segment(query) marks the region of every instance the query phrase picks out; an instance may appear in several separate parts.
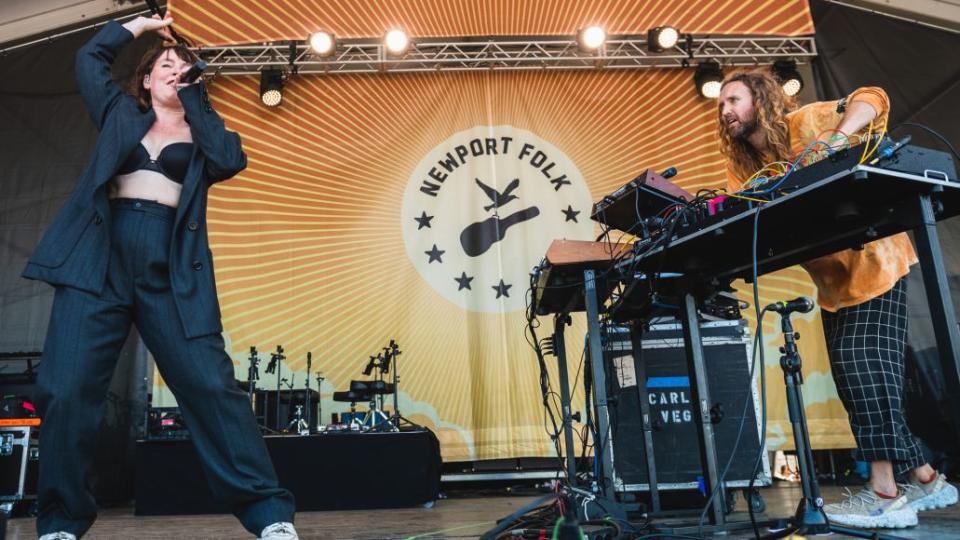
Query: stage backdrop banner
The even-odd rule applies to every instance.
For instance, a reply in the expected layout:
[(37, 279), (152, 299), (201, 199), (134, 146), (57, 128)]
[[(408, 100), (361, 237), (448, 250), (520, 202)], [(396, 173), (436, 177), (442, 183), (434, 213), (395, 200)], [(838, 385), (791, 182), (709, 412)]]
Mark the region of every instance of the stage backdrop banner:
[[(446, 461), (553, 455), (545, 424), (537, 362), (524, 334), (529, 274), (554, 238), (593, 240), (598, 230), (589, 219), (591, 203), (648, 168), (678, 167), (677, 183), (691, 191), (723, 185), (723, 161), (717, 150), (715, 102), (697, 97), (690, 68), (657, 70), (468, 72), (290, 77), (280, 108), (266, 108), (260, 103), (258, 76), (218, 77), (211, 85), (212, 101), (230, 129), (240, 132), (250, 166), (235, 178), (211, 189), (207, 214), (226, 339), (240, 379), (246, 379), (249, 346), (257, 346), (263, 356), (280, 344), (288, 356), (282, 377), (302, 389), (308, 351), (313, 353), (313, 373), (323, 373), (323, 414), (347, 409), (330, 401), (332, 390), (344, 390), (391, 338), (400, 343), (401, 413), (437, 431)], [(653, 3), (596, 2), (588, 8), (577, 2), (273, 2), (269, 8), (242, 2), (173, 2), (170, 7), (180, 31), (203, 45), (304, 38), (310, 29), (326, 28), (342, 36), (378, 36), (388, 27), (402, 26), (415, 36), (571, 34), (585, 22), (604, 24), (615, 33), (640, 33), (650, 26), (675, 21), (686, 32), (809, 34), (813, 31), (805, 2), (727, 2), (705, 11), (694, 1)], [(817, 313), (798, 316), (811, 432), (816, 448), (853, 445), (831, 380)], [(789, 431), (778, 364), (776, 322), (772, 316), (765, 323), (772, 448), (788, 443)], [(766, 303), (816, 292), (803, 270), (790, 269), (761, 279), (761, 301)], [(585, 323), (579, 316), (568, 331), (569, 366), (578, 410), (583, 408), (581, 346)], [(159, 381), (154, 404), (173, 401)], [(276, 387), (261, 365), (261, 386)], [(554, 388), (558, 387), (555, 363), (548, 357)], [(749, 289), (741, 283), (741, 295), (752, 302)]]

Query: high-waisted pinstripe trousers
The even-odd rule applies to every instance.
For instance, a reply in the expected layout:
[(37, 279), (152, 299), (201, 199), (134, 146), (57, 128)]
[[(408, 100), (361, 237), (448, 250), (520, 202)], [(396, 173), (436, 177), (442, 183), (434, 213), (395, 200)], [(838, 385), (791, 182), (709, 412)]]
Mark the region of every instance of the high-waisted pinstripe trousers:
[(111, 202), (111, 252), (105, 289), (98, 295), (67, 287), (57, 287), (38, 377), (36, 401), (43, 420), (41, 428), (37, 531), (40, 535), (61, 530), (82, 536), (95, 521), (97, 510), (88, 482), (97, 433), (104, 411), (106, 392), (122, 346), (133, 322), (156, 361), (157, 367), (177, 400), (214, 495), (229, 506), (247, 530), (257, 535), (265, 526), (278, 521), (293, 522), (294, 504), (292, 495), (280, 487), (246, 395), (235, 385), (233, 364), (225, 351), (222, 335), (214, 334), (186, 339), (171, 292), (168, 263), (175, 209), (149, 201), (119, 199)]

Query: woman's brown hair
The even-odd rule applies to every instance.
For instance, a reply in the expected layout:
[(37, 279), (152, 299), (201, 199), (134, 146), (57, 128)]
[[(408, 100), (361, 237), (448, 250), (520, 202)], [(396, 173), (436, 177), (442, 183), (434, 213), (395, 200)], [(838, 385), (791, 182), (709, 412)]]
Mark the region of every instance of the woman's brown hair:
[(137, 100), (140, 109), (144, 111), (152, 107), (152, 103), (150, 91), (143, 87), (143, 81), (146, 75), (150, 74), (155, 64), (167, 51), (171, 51), (183, 61), (191, 64), (195, 62), (195, 58), (192, 52), (183, 44), (178, 44), (171, 46), (163, 44), (159, 44), (149, 49), (142, 57), (134, 74), (132, 83), (131, 92)]
[[(740, 82), (747, 86), (752, 96), (758, 129), (766, 133), (768, 145), (776, 161), (789, 161), (791, 153), (786, 115), (796, 108), (796, 101), (784, 93), (780, 84), (770, 72), (759, 70), (746, 71), (740, 70), (730, 74), (724, 79), (722, 86), (735, 82)], [(722, 111), (718, 108), (720, 151), (731, 162), (734, 173), (743, 181), (765, 165), (763, 157), (748, 141), (730, 136), (722, 117)]]

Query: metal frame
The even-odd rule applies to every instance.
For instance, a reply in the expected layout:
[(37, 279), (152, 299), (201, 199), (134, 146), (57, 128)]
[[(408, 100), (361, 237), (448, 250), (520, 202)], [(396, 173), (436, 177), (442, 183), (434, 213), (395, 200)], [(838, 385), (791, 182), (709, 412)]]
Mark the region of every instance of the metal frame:
[(22, 446), (22, 452), (18, 466), (19, 476), (17, 483), (16, 493), (0, 493), (0, 511), (9, 514), (15, 504), (23, 500), (35, 498), (35, 494), (25, 494), (26, 475), (30, 454), (31, 430), (36, 428), (32, 426), (3, 426), (1, 430), (3, 441), (3, 448), (0, 456), (6, 458), (13, 455), (14, 446)]
[(321, 57), (312, 53), (307, 43), (300, 40), (255, 44), (200, 47), (194, 51), (208, 63), (210, 71), (223, 75), (238, 75), (256, 73), (267, 67), (290, 67), (300, 74), (513, 70), (548, 69), (598, 69), (682, 68), (707, 60), (716, 60), (725, 66), (769, 64), (780, 59), (793, 59), (801, 63), (818, 54), (813, 36), (727, 36), (717, 37), (689, 35), (670, 50), (658, 53), (648, 52), (646, 36), (621, 36), (610, 38), (598, 51), (586, 52), (581, 50), (575, 38), (494, 36), (488, 37), (414, 38), (408, 51), (399, 57), (390, 55), (379, 38), (337, 40), (337, 51), (330, 57)]

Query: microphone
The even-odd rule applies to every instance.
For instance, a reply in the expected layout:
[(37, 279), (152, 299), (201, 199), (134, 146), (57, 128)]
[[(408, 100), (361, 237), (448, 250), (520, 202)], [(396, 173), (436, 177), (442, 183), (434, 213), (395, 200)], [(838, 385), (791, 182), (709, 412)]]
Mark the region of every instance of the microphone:
[(664, 179), (668, 179), (676, 175), (678, 171), (677, 171), (676, 167), (669, 167), (661, 173), (660, 174)]
[(206, 62), (201, 60), (193, 64), (188, 71), (184, 74), (183, 78), (179, 82), (182, 84), (191, 84), (197, 80), (206, 68), (207, 66)]
[(769, 305), (764, 309), (786, 315), (795, 312), (807, 313), (813, 310), (814, 306), (813, 301), (806, 297), (799, 297), (793, 300), (777, 302)]

